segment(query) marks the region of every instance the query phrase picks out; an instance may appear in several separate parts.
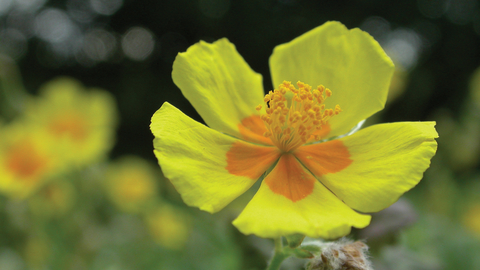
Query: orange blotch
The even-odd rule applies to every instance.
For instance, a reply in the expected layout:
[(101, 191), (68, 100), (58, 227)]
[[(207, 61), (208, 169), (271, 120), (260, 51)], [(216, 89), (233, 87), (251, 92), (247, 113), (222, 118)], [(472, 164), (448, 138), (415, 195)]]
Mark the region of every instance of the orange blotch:
[(294, 154), (314, 175), (319, 176), (331, 173), (339, 172), (349, 166), (352, 162), (349, 151), (342, 141), (338, 140), (333, 140), (327, 142), (302, 146), (295, 150)]
[(274, 193), (281, 195), (294, 202), (303, 199), (313, 192), (314, 186), (316, 179), (315, 177), (303, 168), (293, 154), (285, 154), (281, 156), (279, 161), (271, 173), (268, 174), (264, 181)]
[(250, 178), (256, 180), (277, 160), (280, 155), (280, 153), (278, 149), (274, 147), (269, 147), (256, 145), (241, 141), (236, 141), (229, 150), (226, 155), (227, 160), (227, 164), (226, 168), (229, 173), (239, 176), (245, 176)]
[(315, 136), (319, 135), (321, 139), (320, 140), (327, 138), (328, 134), (331, 132), (331, 128), (328, 122), (326, 124), (322, 125), (322, 129), (316, 131), (312, 133), (312, 135), (308, 141), (305, 143), (309, 143), (317, 141), (319, 141), (315, 139)]
[(273, 145), (271, 139), (264, 136), (263, 135), (267, 130), (263, 121), (258, 115), (253, 115), (248, 117), (244, 118), (238, 126), (239, 131), (242, 136), (242, 138), (250, 142), (258, 143), (263, 144), (269, 145)]
[(31, 142), (26, 141), (24, 142), (15, 144), (8, 149), (5, 160), (7, 169), (19, 178), (27, 179), (28, 178), (32, 178), (40, 174), (44, 169), (48, 163), (46, 157), (40, 155)]
[(50, 129), (53, 134), (58, 137), (67, 136), (71, 138), (75, 141), (80, 142), (84, 140), (87, 136), (87, 125), (85, 121), (81, 116), (73, 114), (66, 114), (61, 116), (60, 116), (53, 120), (50, 124)]

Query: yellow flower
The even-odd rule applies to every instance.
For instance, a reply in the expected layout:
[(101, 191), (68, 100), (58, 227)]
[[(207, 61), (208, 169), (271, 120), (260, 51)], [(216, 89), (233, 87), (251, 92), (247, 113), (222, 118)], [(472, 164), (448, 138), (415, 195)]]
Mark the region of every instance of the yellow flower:
[[(255, 234), (261, 237), (276, 237), (298, 233), (313, 237), (335, 238), (347, 234), (352, 226), (362, 228), (368, 225), (371, 217), (362, 213), (375, 212), (386, 208), (419, 182), (436, 150), (434, 122), (407, 122), (375, 125), (351, 134), (357, 124), (384, 107), (394, 65), (376, 41), (366, 33), (358, 29), (349, 30), (339, 22), (328, 22), (287, 43), (276, 47), (269, 61), (273, 83), (277, 88), (263, 97), (262, 77), (250, 68), (228, 40), (222, 39), (212, 44), (201, 42), (192, 46), (184, 53), (178, 55), (173, 65), (172, 79), (210, 128), (196, 122), (168, 103), (164, 104), (152, 117), (151, 129), (155, 137), (154, 152), (165, 175), (171, 181), (187, 204), (209, 212), (217, 212), (248, 189), (261, 177), (265, 176), (256, 194), (233, 224), (244, 234)], [(296, 87), (289, 82), (298, 82)]]
[(480, 203), (474, 203), (469, 207), (467, 211), (464, 215), (463, 218), (463, 222), (465, 226), (478, 236), (480, 236)]
[(56, 174), (62, 171), (63, 163), (52, 151), (53, 146), (46, 137), (39, 129), (24, 121), (17, 121), (0, 128), (1, 139), (0, 140), (0, 191), (8, 196), (16, 198), (24, 198), (30, 195), (49, 179)]
[(44, 85), (40, 91), (40, 96), (30, 101), (25, 113), (28, 119), (33, 121), (46, 132), (55, 143), (58, 154), (67, 160), (77, 165), (86, 165), (96, 161), (105, 156), (114, 144), (114, 134), (117, 121), (117, 114), (115, 102), (113, 96), (104, 90), (98, 89), (92, 89), (86, 90), (78, 81), (68, 78), (57, 78)]
[(154, 166), (139, 157), (131, 156), (125, 156), (109, 165), (106, 173), (105, 186), (107, 193), (112, 202), (123, 211), (130, 212), (138, 212), (143, 210), (147, 205), (149, 203), (157, 197), (157, 174)]
[(185, 245), (189, 237), (191, 230), (191, 224), (189, 216), (185, 213), (167, 204), (163, 203), (158, 208), (151, 212), (146, 217), (147, 225), (150, 232), (153, 237), (154, 241), (163, 246), (170, 249), (182, 249)]
[(37, 269), (46, 268), (49, 261), (51, 260), (53, 248), (53, 245), (50, 239), (45, 235), (41, 234), (39, 235), (29, 236), (26, 241), (26, 244), (24, 248), (24, 257), (26, 262), (30, 269)]

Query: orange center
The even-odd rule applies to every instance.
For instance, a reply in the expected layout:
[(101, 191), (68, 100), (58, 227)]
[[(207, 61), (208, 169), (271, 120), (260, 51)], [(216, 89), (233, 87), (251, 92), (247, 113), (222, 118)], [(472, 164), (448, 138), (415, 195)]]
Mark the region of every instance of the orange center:
[(37, 152), (32, 143), (27, 141), (27, 142), (18, 143), (9, 148), (7, 152), (6, 159), (6, 167), (15, 175), (19, 178), (31, 178), (39, 174), (45, 167), (47, 162), (46, 158), (42, 156)]
[[(284, 81), (278, 88), (268, 93), (263, 100), (266, 104), (265, 114), (260, 116), (254, 115), (244, 118), (238, 126), (240, 133), (245, 140), (256, 144), (239, 141), (234, 142), (226, 155), (228, 172), (234, 175), (247, 177), (253, 180), (257, 179), (274, 164), (278, 161), (273, 169), (264, 180), (271, 191), (294, 202), (300, 201), (310, 195), (313, 191), (317, 177), (321, 177), (326, 174), (339, 172), (347, 167), (352, 163), (348, 149), (341, 141), (337, 140), (315, 144), (304, 144), (311, 141), (317, 141), (327, 136), (330, 131), (329, 119), (342, 111), (337, 104), (334, 109), (325, 109), (324, 101), (333, 94), (330, 90), (321, 85), (314, 89), (305, 83), (297, 82), (298, 90), (289, 82)], [(260, 111), (263, 105), (259, 105), (256, 109)]]
[[(284, 81), (278, 88), (270, 92), (265, 96), (264, 101), (267, 104), (266, 113), (260, 117), (264, 122), (267, 130), (263, 135), (271, 140), (278, 148), (284, 152), (290, 152), (305, 143), (312, 138), (319, 140), (321, 139), (320, 130), (327, 125), (327, 120), (341, 112), (340, 106), (336, 104), (335, 109), (325, 109), (324, 101), (332, 95), (331, 89), (327, 89), (322, 85), (312, 90), (311, 86), (302, 82), (297, 82), (298, 89), (293, 86), (290, 82)], [(261, 111), (262, 105), (258, 105), (256, 109)]]
[(66, 114), (53, 120), (50, 125), (50, 129), (52, 133), (59, 137), (64, 136), (69, 136), (74, 140), (80, 142), (84, 140), (87, 135), (86, 124), (83, 118), (78, 115), (72, 114)]

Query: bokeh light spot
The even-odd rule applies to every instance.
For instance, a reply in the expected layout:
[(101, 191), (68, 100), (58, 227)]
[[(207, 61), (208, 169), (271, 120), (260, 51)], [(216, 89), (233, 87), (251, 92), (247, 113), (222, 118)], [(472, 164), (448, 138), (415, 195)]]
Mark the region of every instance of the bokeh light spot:
[(34, 30), (34, 26), (35, 14), (29, 13), (25, 13), (17, 11), (11, 11), (6, 18), (6, 24), (7, 28), (13, 28), (21, 32), (27, 38), (33, 37), (35, 35)]
[(68, 0), (67, 4), (66, 5), (68, 14), (72, 17), (71, 18), (79, 22), (84, 23), (88, 23), (92, 21), (96, 15), (88, 1), (82, 0)]
[(46, 41), (54, 43), (61, 42), (66, 40), (72, 35), (73, 29), (73, 24), (71, 20), (67, 14), (63, 11), (58, 9), (53, 8), (49, 8), (42, 11), (35, 19), (35, 31), (38, 37)]
[(407, 69), (411, 68), (416, 65), (422, 48), (422, 40), (420, 36), (414, 31), (410, 29), (404, 28), (399, 28), (389, 33), (387, 37), (383, 46), (388, 55), (393, 58), (394, 62), (400, 63), (403, 67)]
[(3, 248), (0, 252), (0, 269), (19, 270), (25, 269), (25, 264), (20, 255), (15, 251), (11, 249), (7, 248)]
[(27, 50), (27, 38), (19, 31), (15, 29), (11, 28), (7, 28), (7, 29), (0, 31), (0, 53), (5, 54), (15, 59), (19, 59), (24, 56)]
[(0, 3), (0, 15), (6, 14), (10, 9), (12, 5), (13, 0), (1, 0)]
[(107, 31), (103, 29), (95, 29), (85, 34), (83, 41), (83, 51), (86, 55), (86, 56), (95, 61), (104, 61), (108, 59), (115, 51), (116, 47), (116, 39), (114, 35)]
[(39, 9), (45, 4), (47, 0), (15, 0), (15, 9), (26, 13), (29, 12), (35, 12)]
[(124, 1), (120, 0), (90, 0), (90, 4), (94, 11), (102, 15), (111, 15), (113, 14), (120, 9)]
[(372, 17), (367, 18), (360, 26), (361, 29), (367, 32), (371, 35), (377, 40), (380, 40), (387, 34), (391, 31), (391, 27), (389, 22), (385, 19), (381, 17), (376, 16), (372, 16)]
[(128, 30), (126, 34), (122, 38), (121, 45), (124, 52), (126, 56), (134, 60), (139, 61), (145, 60), (153, 51), (155, 44), (154, 37), (152, 33), (146, 29), (141, 27), (133, 27)]

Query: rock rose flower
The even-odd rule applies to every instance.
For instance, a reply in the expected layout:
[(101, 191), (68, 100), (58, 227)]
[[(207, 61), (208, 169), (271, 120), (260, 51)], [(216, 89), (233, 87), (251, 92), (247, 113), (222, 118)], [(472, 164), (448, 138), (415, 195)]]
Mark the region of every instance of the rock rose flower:
[(263, 179), (255, 195), (233, 223), (242, 233), (271, 238), (298, 233), (313, 237), (334, 238), (348, 234), (352, 226), (362, 228), (368, 225), (371, 217), (366, 213), (379, 211), (387, 207), (419, 182), (437, 148), (434, 122), (406, 122), (375, 125), (353, 133), (357, 124), (384, 107), (394, 65), (376, 41), (368, 34), (358, 29), (349, 30), (339, 22), (328, 22), (287, 43), (276, 47), (269, 61), (274, 88), (264, 96), (261, 75), (254, 72), (227, 39), (221, 39), (211, 44), (201, 41), (177, 56), (173, 65), (172, 79), (209, 127), (191, 119), (169, 103), (165, 103), (152, 117), (151, 129), (155, 137), (154, 152), (165, 175), (173, 184), (187, 204), (212, 213), (220, 210), (251, 187), (259, 179)]

